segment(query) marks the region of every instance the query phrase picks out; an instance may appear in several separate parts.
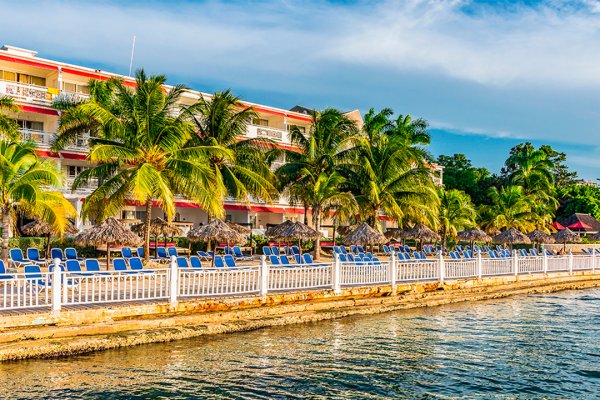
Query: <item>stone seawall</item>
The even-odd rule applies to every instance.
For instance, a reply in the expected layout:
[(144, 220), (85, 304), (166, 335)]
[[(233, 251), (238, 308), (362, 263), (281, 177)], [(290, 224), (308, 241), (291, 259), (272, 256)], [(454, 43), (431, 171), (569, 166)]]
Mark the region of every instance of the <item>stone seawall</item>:
[(542, 293), (570, 289), (581, 289), (600, 286), (600, 275), (589, 272), (578, 272), (571, 275), (564, 273), (485, 278), (480, 281), (474, 280), (448, 281), (444, 284), (434, 283), (419, 283), (398, 285), (394, 293), (391, 286), (346, 288), (337, 296), (330, 290), (295, 293), (270, 294), (264, 299), (257, 297), (210, 299), (192, 299), (179, 302), (176, 308), (171, 310), (168, 303), (156, 303), (109, 305), (104, 308), (87, 308), (63, 310), (58, 318), (54, 318), (47, 312), (0, 316), (0, 361), (71, 355), (128, 346), (169, 341), (206, 335), (245, 331), (271, 326), (312, 322), (360, 314), (372, 314), (410, 308), (434, 306), (458, 302), (484, 300), (523, 294)]

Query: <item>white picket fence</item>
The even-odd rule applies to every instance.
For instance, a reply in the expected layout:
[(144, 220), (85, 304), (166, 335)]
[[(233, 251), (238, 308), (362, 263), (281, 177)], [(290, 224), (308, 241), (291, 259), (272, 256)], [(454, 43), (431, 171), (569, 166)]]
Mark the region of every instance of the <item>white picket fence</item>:
[[(57, 267), (51, 272), (41, 272), (36, 274), (9, 273), (0, 276), (0, 310), (49, 309), (57, 314), (63, 306), (90, 305), (99, 306), (118, 302), (167, 301), (174, 306), (179, 299), (200, 298), (217, 298), (226, 296), (259, 295), (264, 297), (269, 293), (330, 289), (339, 294), (342, 288), (366, 286), (395, 285), (402, 283), (437, 282), (460, 279), (473, 279), (495, 276), (542, 274), (550, 272), (596, 271), (598, 265), (596, 255), (519, 257), (515, 255), (509, 258), (494, 259), (478, 256), (472, 259), (448, 260), (440, 256), (434, 259), (409, 261), (399, 260), (394, 256), (385, 261), (340, 262), (336, 257), (335, 262), (284, 266), (268, 266), (264, 257), (259, 266), (245, 266), (233, 268), (179, 268), (174, 260), (168, 268), (138, 271), (66, 272)], [(59, 260), (55, 260), (55, 267), (60, 265)]]

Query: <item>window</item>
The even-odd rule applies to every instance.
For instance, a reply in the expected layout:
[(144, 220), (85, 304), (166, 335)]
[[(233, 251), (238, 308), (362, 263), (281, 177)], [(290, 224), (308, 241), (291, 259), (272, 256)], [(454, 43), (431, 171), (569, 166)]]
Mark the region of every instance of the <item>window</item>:
[(46, 79), (42, 77), (35, 76), (21, 73), (17, 73), (5, 71), (2, 71), (2, 79), (11, 81), (15, 81), (24, 84), (29, 85), (46, 86)]
[(287, 128), (288, 131), (291, 131), (293, 127), (295, 127), (299, 129), (301, 133), (305, 134), (306, 132), (306, 127), (302, 126), (295, 125), (291, 124), (292, 125), (288, 125)]
[(86, 169), (85, 167), (81, 166), (67, 166), (67, 173), (69, 177), (75, 177), (77, 176)]
[(253, 125), (262, 126), (268, 127), (269, 125), (268, 121), (267, 119), (255, 118), (252, 121), (252, 123)]
[(90, 93), (90, 89), (88, 85), (75, 83), (65, 82), (63, 82), (63, 90), (69, 92), (75, 93), (88, 94)]
[(8, 81), (16, 81), (17, 79), (17, 74), (14, 72), (0, 70), (0, 79)]
[(34, 121), (22, 120), (17, 120), (17, 123), (20, 128), (25, 129), (31, 130), (42, 131), (44, 130), (43, 122)]

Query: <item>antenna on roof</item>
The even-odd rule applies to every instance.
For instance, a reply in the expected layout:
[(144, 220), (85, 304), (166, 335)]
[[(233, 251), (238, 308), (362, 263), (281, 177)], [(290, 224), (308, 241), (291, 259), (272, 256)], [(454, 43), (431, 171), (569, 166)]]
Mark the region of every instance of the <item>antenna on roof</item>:
[(136, 37), (135, 34), (133, 37), (132, 46), (130, 63), (129, 72), (128, 76), (131, 77), (132, 70), (133, 64), (134, 54)]

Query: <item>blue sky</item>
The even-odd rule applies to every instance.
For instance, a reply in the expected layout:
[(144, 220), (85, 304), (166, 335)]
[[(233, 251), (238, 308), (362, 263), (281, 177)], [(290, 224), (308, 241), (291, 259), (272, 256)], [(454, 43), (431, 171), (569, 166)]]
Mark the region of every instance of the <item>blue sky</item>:
[(345, 110), (390, 107), (399, 113), (426, 118), (432, 126), (433, 142), (430, 150), (436, 155), (464, 152), (477, 164), (498, 172), (511, 146), (526, 140), (549, 145), (567, 153), (568, 164), (586, 179), (598, 179), (600, 163), (600, 2), (596, 0), (503, 1), (431, 0), (382, 1), (207, 1), (93, 2), (57, 1), (27, 1), (3, 9), (0, 42), (37, 50), (42, 56), (127, 74), (132, 36), (137, 36), (135, 65), (150, 72), (168, 74), (171, 83), (185, 83), (204, 92), (230, 88), (245, 100), (286, 108), (299, 104), (314, 108), (335, 107)]

